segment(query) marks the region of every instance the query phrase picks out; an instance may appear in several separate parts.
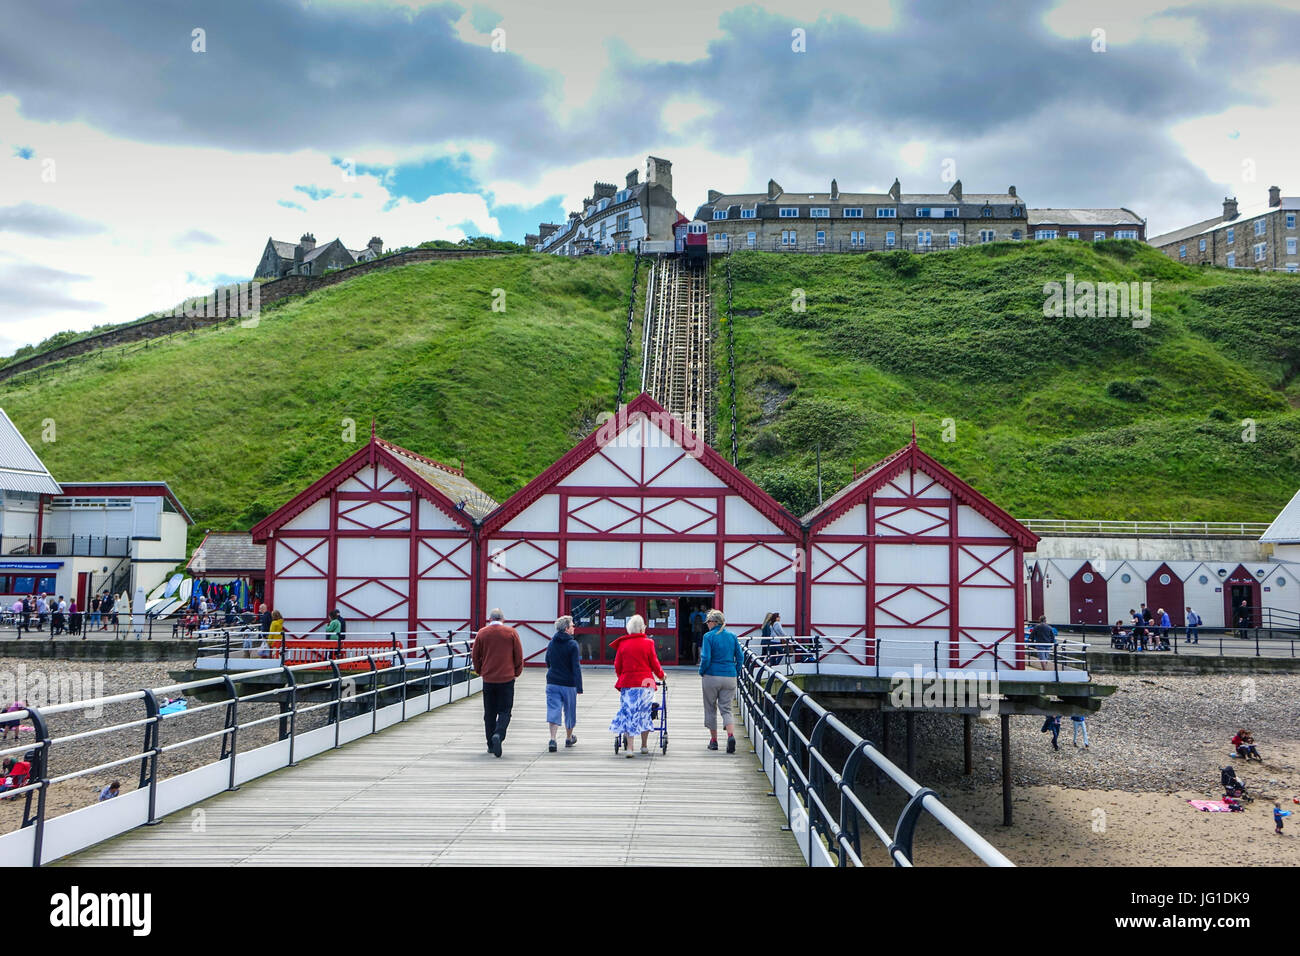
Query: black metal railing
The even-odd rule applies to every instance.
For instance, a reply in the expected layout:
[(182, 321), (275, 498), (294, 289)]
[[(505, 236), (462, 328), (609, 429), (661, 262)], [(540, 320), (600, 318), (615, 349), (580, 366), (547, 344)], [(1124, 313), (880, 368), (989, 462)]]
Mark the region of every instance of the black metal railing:
[(33, 536), (0, 536), (0, 553), (6, 556), (24, 555), (66, 557), (124, 557), (130, 554), (130, 537), (120, 536), (73, 535), (69, 536), (44, 536), (39, 541)]
[[(877, 749), (790, 680), (747, 650), (738, 690), (743, 716), (758, 754), (810, 866), (822, 861), (839, 867), (864, 866), (863, 843), (864, 827), (884, 846), (894, 867), (914, 866), (914, 835), (924, 814), (935, 821), (987, 866), (1012, 866), (1012, 862), (944, 805), (934, 791), (921, 786)], [(859, 796), (859, 787), (866, 773), (892, 782), (907, 800), (892, 829), (887, 829)], [(828, 756), (832, 750), (848, 754), (842, 760)]]
[(1156, 625), (1146, 626), (1144, 640), (1135, 639), (1132, 625), (1126, 621), (1119, 635), (1112, 634), (1112, 625), (1068, 623), (1055, 625), (1060, 633), (1078, 634), (1086, 641), (1091, 636), (1093, 649), (1135, 652), (1168, 652), (1176, 655), (1197, 648), (1192, 653), (1210, 653), (1225, 657), (1253, 656), (1267, 658), (1296, 658), (1300, 649), (1300, 615), (1286, 609), (1263, 607), (1249, 607), (1246, 619), (1229, 626), (1199, 626), (1191, 629), (1184, 625), (1172, 625), (1167, 628)]

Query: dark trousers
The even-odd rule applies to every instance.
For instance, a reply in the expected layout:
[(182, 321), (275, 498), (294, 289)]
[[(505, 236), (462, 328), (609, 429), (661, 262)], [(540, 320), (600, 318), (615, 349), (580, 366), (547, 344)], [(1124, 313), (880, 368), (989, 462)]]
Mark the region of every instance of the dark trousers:
[(499, 735), (503, 741), (506, 736), (506, 731), (510, 721), (514, 698), (515, 683), (513, 680), (505, 683), (484, 683), (482, 693), (484, 708), (484, 719), (487, 743), (495, 735)]

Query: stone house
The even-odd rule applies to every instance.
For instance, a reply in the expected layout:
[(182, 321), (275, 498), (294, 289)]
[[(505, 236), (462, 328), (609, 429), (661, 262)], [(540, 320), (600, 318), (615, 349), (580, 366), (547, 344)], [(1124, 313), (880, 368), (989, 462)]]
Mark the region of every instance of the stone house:
[(1251, 268), (1292, 272), (1300, 271), (1300, 254), (1297, 249), (1300, 237), (1297, 219), (1300, 214), (1300, 197), (1282, 197), (1280, 187), (1272, 186), (1269, 190), (1267, 204), (1240, 208), (1236, 197), (1225, 198), (1221, 215), (1152, 238), (1147, 241), (1170, 257), (1187, 264), (1208, 264), (1231, 268)]
[(379, 236), (372, 237), (366, 247), (360, 250), (348, 250), (338, 238), (319, 246), (313, 234), (307, 233), (302, 236), (297, 244), (269, 238), (254, 274), (255, 278), (279, 278), (291, 275), (321, 275), (329, 270), (342, 268), (373, 259), (382, 254), (383, 244)]
[(643, 240), (672, 242), (676, 208), (672, 190), (671, 161), (651, 156), (647, 159), (645, 182), (640, 181), (638, 170), (629, 171), (622, 189), (613, 184), (598, 182), (593, 185), (592, 195), (585, 200), (581, 211), (571, 213), (564, 224), (540, 223), (538, 233), (526, 236), (526, 243), (531, 250), (566, 255), (635, 251)]
[(1057, 239), (1075, 239), (1083, 241), (1099, 241), (1107, 239), (1133, 239), (1141, 241), (1145, 239), (1145, 220), (1128, 208), (1068, 209), (1041, 208), (1028, 210), (1029, 237), (1040, 240)]

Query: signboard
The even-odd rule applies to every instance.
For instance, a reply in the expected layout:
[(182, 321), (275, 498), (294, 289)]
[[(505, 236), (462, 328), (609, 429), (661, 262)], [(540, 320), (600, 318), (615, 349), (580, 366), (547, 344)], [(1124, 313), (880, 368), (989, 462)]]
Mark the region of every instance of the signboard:
[(55, 570), (63, 567), (65, 562), (37, 562), (23, 561), (17, 562), (5, 561), (0, 563), (0, 570)]

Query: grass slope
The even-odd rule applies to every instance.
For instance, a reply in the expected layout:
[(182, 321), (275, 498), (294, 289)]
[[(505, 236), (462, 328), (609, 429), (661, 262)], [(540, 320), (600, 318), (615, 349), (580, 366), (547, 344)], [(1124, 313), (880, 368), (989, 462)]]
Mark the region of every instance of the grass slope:
[[(613, 402), (622, 354), (632, 261), (624, 256), (574, 261), (538, 255), (419, 264), (378, 272), (269, 308), (255, 329), (229, 325), (159, 342), (121, 358), (111, 356), (45, 370), (38, 380), (26, 375), (0, 386), (0, 402), (57, 478), (68, 480), (168, 479), (202, 529), (248, 528), (364, 443), (373, 417), (380, 436), (442, 461), (465, 460), (468, 477), (501, 500), (569, 448)], [(41, 444), (42, 420), (55, 420), (57, 441)], [(505, 289), (505, 312), (493, 312), (493, 289)], [(356, 442), (343, 442), (345, 418), (355, 420)], [(639, 352), (631, 378), (639, 381)]]
[[(1018, 516), (1211, 520), (1270, 520), (1300, 482), (1300, 280), (1296, 276), (1185, 267), (1137, 242), (1067, 242), (1001, 243), (921, 257), (899, 252), (850, 256), (803, 256), (745, 252), (732, 255), (741, 469), (799, 513), (816, 504), (815, 453), (820, 444), (827, 495), (851, 479), (854, 464), (864, 467), (908, 441), (914, 419), (922, 447)], [(1068, 273), (1078, 281), (1152, 281), (1151, 327), (1134, 329), (1129, 319), (1044, 318), (1044, 282), (1064, 282)], [(725, 328), (717, 351), (719, 446), (730, 447)], [(717, 260), (713, 284), (719, 315), (725, 315), (725, 263)], [(1254, 441), (1243, 441), (1245, 418), (1255, 420)], [(803, 290), (807, 308), (795, 311), (796, 290)]]

